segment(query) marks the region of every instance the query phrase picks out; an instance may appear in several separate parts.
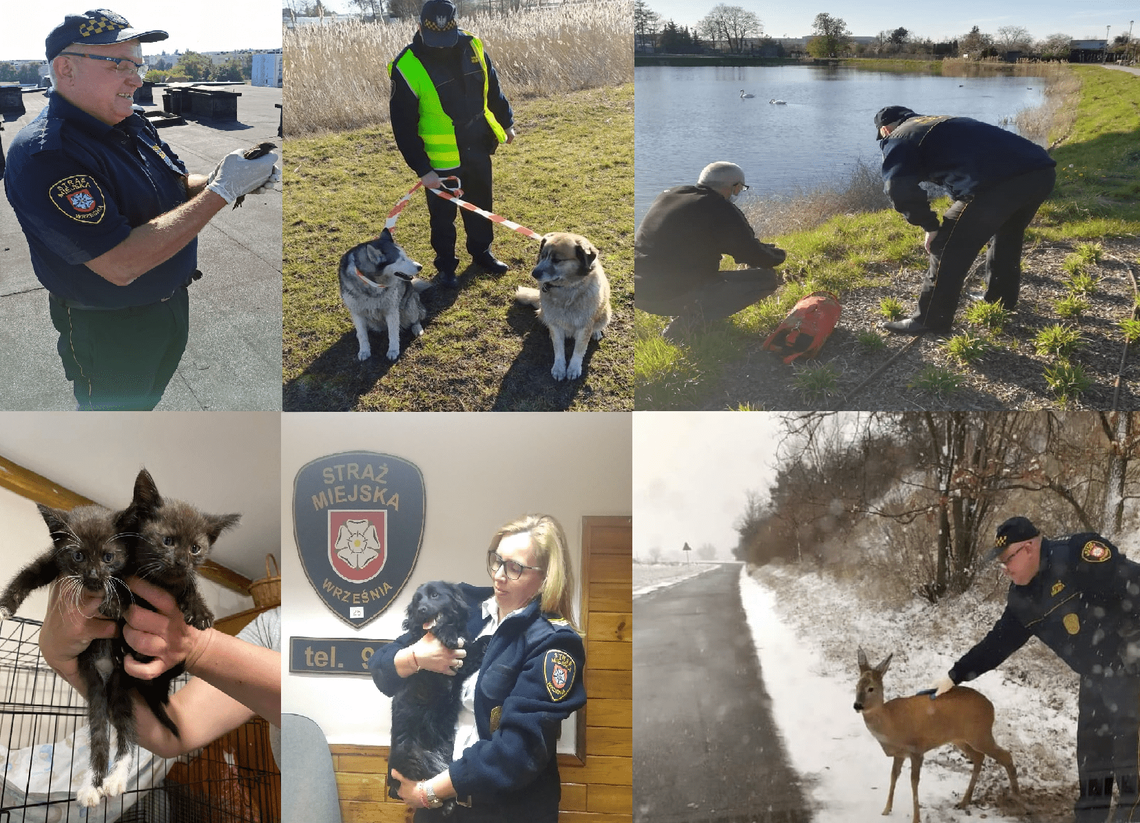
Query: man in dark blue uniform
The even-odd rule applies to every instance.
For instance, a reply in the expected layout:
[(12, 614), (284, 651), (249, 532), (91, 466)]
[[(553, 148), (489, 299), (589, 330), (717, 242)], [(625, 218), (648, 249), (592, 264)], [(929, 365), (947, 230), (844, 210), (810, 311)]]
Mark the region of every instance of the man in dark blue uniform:
[(134, 31), (123, 17), (105, 9), (70, 16), (47, 37), (46, 52), (54, 84), (47, 107), (10, 144), (5, 190), (28, 241), (34, 272), (49, 293), (49, 312), (60, 337), (57, 347), (80, 410), (152, 410), (175, 372), (188, 338), (188, 285), (197, 274), (196, 235), (224, 206), (274, 180), (276, 154), (246, 161), (240, 150), (226, 156), (210, 176), (191, 175), (146, 119), (132, 110), (133, 93), (142, 83), (142, 43), (166, 39), (166, 31)]
[[(773, 269), (785, 260), (785, 251), (759, 240), (744, 214), (734, 204), (741, 192), (747, 189), (743, 170), (734, 163), (719, 160), (703, 168), (696, 185), (682, 185), (667, 190), (658, 196), (639, 225), (635, 238), (635, 307), (648, 313), (675, 317), (663, 333), (671, 340), (680, 341), (707, 322), (728, 317), (775, 292), (782, 280)], [(754, 268), (720, 271), (721, 256), (726, 254)]]
[[(988, 243), (985, 299), (1012, 311), (1018, 299), (1024, 232), (1055, 183), (1055, 162), (1043, 148), (1002, 128), (964, 117), (922, 116), (903, 106), (889, 106), (879, 111), (874, 119), (883, 155), (882, 172), (888, 197), (908, 222), (926, 230), (925, 247), (930, 257), (929, 270), (913, 316), (884, 324), (889, 331), (913, 334), (947, 331), (951, 327), (964, 281), (980, 249)], [(930, 207), (928, 192), (919, 186), (923, 181), (947, 188), (954, 201), (940, 220)]]
[(1118, 790), (1115, 821), (1140, 821), (1140, 795), (1137, 782), (1140, 769), (1140, 579), (1140, 565), (1124, 557), (1114, 545), (1096, 533), (1085, 533), (1058, 540), (1045, 540), (1026, 517), (1012, 517), (998, 527), (995, 547), (987, 557), (998, 560), (1011, 582), (1006, 609), (991, 631), (935, 684), (936, 694), (942, 694), (957, 684), (973, 679), (996, 667), (1035, 635), (1081, 677), (1078, 707), (1077, 752), (1080, 793), (1076, 805), (1076, 823), (1105, 823), (1115, 784)]
[[(512, 143), (515, 137), (512, 108), (500, 89), (497, 73), (479, 38), (458, 28), (453, 0), (427, 0), (422, 8), (420, 30), (388, 67), (391, 78), (390, 115), (395, 141), (407, 165), (421, 179), (426, 189), (439, 189), (442, 177), (459, 176), (466, 201), (493, 212), (492, 156), (500, 143)], [(438, 285), (455, 286), (459, 259), (455, 256), (457, 205), (428, 191), (426, 195)], [(481, 216), (463, 209), (462, 216), (467, 239), (466, 247), (474, 263), (492, 274), (504, 274), (510, 267), (492, 255), (493, 223)]]

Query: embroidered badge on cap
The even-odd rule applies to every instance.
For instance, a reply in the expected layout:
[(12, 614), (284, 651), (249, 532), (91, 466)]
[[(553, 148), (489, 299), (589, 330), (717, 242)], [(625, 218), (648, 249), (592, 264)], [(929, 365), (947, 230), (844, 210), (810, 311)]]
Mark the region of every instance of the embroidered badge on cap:
[(1089, 541), (1082, 549), (1081, 556), (1084, 561), (1097, 563), (1107, 561), (1111, 556), (1111, 550), (1105, 545), (1098, 541)]
[(88, 20), (79, 27), (79, 35), (84, 38), (110, 31), (116, 31), (128, 28), (129, 24), (125, 18), (108, 10), (100, 10), (99, 16)]
[(49, 196), (54, 205), (66, 216), (81, 223), (99, 223), (106, 212), (106, 204), (104, 195), (94, 178), (87, 175), (75, 175), (63, 179), (52, 185), (49, 190)]
[(574, 683), (575, 677), (575, 661), (568, 653), (558, 650), (552, 650), (547, 652), (544, 662), (544, 679), (549, 694), (554, 701), (560, 701), (566, 697)]

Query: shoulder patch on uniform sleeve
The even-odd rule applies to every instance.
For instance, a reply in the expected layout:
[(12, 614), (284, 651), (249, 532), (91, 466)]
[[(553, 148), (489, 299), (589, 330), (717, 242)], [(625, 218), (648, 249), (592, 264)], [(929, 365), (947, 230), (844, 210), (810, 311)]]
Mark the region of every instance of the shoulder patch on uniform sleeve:
[(1094, 540), (1086, 543), (1081, 550), (1081, 558), (1088, 562), (1098, 563), (1107, 561), (1112, 555), (1111, 550), (1103, 543)]
[(100, 222), (106, 213), (106, 199), (95, 179), (88, 175), (74, 175), (62, 179), (50, 186), (49, 197), (53, 204), (66, 216), (78, 222), (95, 224)]
[(574, 683), (576, 675), (576, 663), (572, 656), (562, 650), (551, 650), (546, 653), (543, 666), (544, 681), (551, 699), (557, 702), (565, 698), (569, 693)]

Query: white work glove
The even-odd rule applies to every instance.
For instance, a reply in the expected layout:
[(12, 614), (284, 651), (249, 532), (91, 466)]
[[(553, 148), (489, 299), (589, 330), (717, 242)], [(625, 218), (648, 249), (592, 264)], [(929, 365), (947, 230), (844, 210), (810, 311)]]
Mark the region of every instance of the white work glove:
[(209, 176), (206, 188), (224, 198), (227, 203), (232, 203), (240, 197), (272, 184), (274, 175), (280, 180), (280, 170), (275, 167), (279, 155), (273, 152), (251, 160), (244, 159), (243, 150), (237, 150), (225, 156)]
[(946, 675), (935, 681), (932, 685), (934, 692), (933, 697), (937, 697), (951, 690), (956, 685), (949, 675)]

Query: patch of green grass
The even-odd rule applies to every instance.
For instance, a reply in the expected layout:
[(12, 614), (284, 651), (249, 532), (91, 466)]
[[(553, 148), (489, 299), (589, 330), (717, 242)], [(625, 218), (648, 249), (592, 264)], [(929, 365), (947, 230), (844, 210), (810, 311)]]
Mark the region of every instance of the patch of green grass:
[(859, 332), (856, 337), (857, 342), (864, 348), (871, 352), (881, 351), (887, 347), (883, 335), (871, 330), (865, 330)]
[[(469, 264), (461, 220), (457, 218), (460, 286), (456, 289), (431, 290), (424, 296), (428, 314), (422, 338), (402, 337), (400, 358), (391, 364), (385, 357), (386, 332), (371, 333), (372, 359), (360, 364), (353, 324), (339, 297), (336, 271), (341, 254), (379, 234), (389, 209), (418, 182), (396, 148), (388, 125), (284, 141), (283, 290), (283, 403), (285, 410), (482, 411), (629, 411), (635, 404), (633, 278), (633, 83), (621, 86), (578, 91), (551, 97), (513, 101), (519, 138), (494, 157), (495, 211), (538, 232), (569, 231), (586, 236), (598, 249), (610, 283), (613, 319), (601, 340), (589, 344), (582, 379), (554, 381), (551, 338), (532, 310), (514, 303), (516, 286), (530, 284), (538, 243), (498, 225), (494, 230), (494, 253), (512, 267), (506, 275), (492, 276)], [(399, 218), (394, 235), (412, 259), (425, 263), (424, 278), (434, 277), (424, 192), (417, 191)], [(682, 383), (693, 378), (690, 364), (667, 364), (652, 361)]]
[(1133, 343), (1140, 339), (1140, 319), (1127, 318), (1117, 322), (1125, 338), (1126, 342)]
[(1077, 351), (1085, 343), (1079, 329), (1061, 324), (1054, 324), (1041, 329), (1034, 338), (1034, 347), (1039, 355), (1051, 357), (1059, 360), (1067, 358)]
[(880, 302), (879, 313), (889, 321), (894, 321), (902, 318), (906, 314), (906, 309), (901, 301), (892, 297), (885, 297)]
[(1082, 367), (1078, 364), (1065, 360), (1060, 360), (1045, 370), (1045, 380), (1054, 394), (1061, 402), (1066, 403), (1087, 391), (1091, 387), (1091, 382), (1086, 376)]
[(1066, 285), (1071, 295), (1080, 296), (1092, 296), (1097, 292), (1100, 279), (1085, 270), (1074, 274), (1066, 281)]
[(1062, 270), (1071, 277), (1086, 274), (1088, 265), (1086, 261), (1074, 254), (1069, 254), (1062, 263)]
[(1072, 256), (1090, 266), (1098, 264), (1102, 258), (1103, 252), (1103, 246), (1099, 243), (1091, 243), (1086, 242), (1077, 244), (1075, 248)]
[(1058, 316), (1067, 319), (1078, 319), (1083, 312), (1087, 311), (1090, 305), (1089, 301), (1075, 294), (1069, 294), (1055, 301), (1055, 310)]
[(821, 401), (837, 395), (839, 390), (839, 379), (840, 375), (837, 367), (831, 363), (813, 363), (797, 370), (793, 379), (793, 383), (798, 392), (806, 399), (810, 401)]
[(958, 373), (932, 365), (928, 365), (907, 384), (911, 388), (931, 393), (943, 399), (951, 395), (959, 389), (964, 378)]
[(967, 322), (985, 329), (995, 334), (1000, 332), (1011, 317), (1011, 313), (999, 304), (980, 300), (969, 305), (966, 310), (965, 315)]
[(973, 363), (982, 357), (993, 345), (984, 337), (966, 333), (953, 336), (946, 341), (944, 345), (948, 355), (965, 364)]

